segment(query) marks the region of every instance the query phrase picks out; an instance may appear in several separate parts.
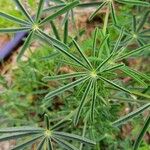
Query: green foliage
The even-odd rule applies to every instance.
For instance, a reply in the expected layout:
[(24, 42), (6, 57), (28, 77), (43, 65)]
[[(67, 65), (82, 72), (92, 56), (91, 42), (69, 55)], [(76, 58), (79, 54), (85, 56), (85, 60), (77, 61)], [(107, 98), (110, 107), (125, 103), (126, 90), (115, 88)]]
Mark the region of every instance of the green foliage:
[[(19, 53), (17, 67), (13, 69), (12, 74), (13, 80), (11, 86), (2, 74), (0, 77), (0, 83), (3, 89), (0, 96), (0, 101), (4, 107), (0, 109), (1, 118), (6, 118), (5, 123), (0, 130), (0, 142), (8, 140), (15, 139), (18, 144), (11, 149), (25, 149), (34, 145), (36, 150), (45, 149), (89, 150), (112, 149), (141, 149), (140, 145), (145, 133), (147, 132), (150, 122), (149, 115), (150, 97), (149, 92), (150, 84), (150, 79), (149, 74), (128, 65), (128, 60), (140, 57), (150, 49), (150, 45), (148, 41), (149, 35), (149, 30), (145, 30), (145, 25), (148, 19), (149, 11), (147, 11), (142, 19), (136, 17), (131, 14), (124, 19), (128, 21), (123, 23), (123, 17), (119, 14), (121, 9), (116, 9), (116, 5), (123, 8), (126, 16), (128, 9), (132, 14), (133, 6), (149, 9), (150, 5), (149, 2), (134, 0), (130, 1), (126, 0), (121, 0), (93, 2), (69, 1), (56, 0), (48, 8), (44, 8), (45, 1), (39, 0), (38, 7), (34, 17), (30, 15), (19, 0), (13, 0), (24, 17), (18, 17), (14, 14), (10, 15), (4, 12), (0, 12), (1, 17), (18, 24), (16, 27), (5, 28), (5, 27), (0, 28), (0, 33), (13, 33), (26, 31), (28, 35)], [(92, 20), (102, 8), (106, 8), (106, 12), (104, 19), (103, 27), (96, 28), (91, 37), (83, 40), (79, 39), (83, 32), (76, 29), (75, 35), (69, 32), (70, 18), (71, 18), (75, 28), (74, 11), (76, 7), (80, 8), (97, 7), (88, 19)], [(147, 111), (147, 118), (144, 122), (140, 132), (134, 142), (134, 145), (131, 141), (131, 136), (127, 137), (126, 140), (122, 140), (119, 130), (121, 126), (134, 119), (141, 117)], [(33, 51), (29, 47), (33, 40), (38, 41), (38, 48)], [(125, 115), (120, 117), (126, 107), (130, 108), (131, 112)], [(60, 27), (55, 19), (63, 15), (62, 23)], [(28, 54), (26, 62), (21, 60), (25, 52), (28, 48)], [(35, 2), (29, 0), (29, 3), (33, 9)], [(51, 28), (50, 32), (45, 30), (45, 25)], [(39, 127), (32, 127), (35, 122)], [(16, 126), (18, 127), (4, 128), (8, 126)], [(135, 43), (135, 34), (138, 35)], [(42, 124), (45, 117), (45, 126)], [(111, 13), (112, 18), (108, 17)], [(126, 81), (129, 77), (130, 81)], [(132, 28), (130, 28), (132, 22)]]

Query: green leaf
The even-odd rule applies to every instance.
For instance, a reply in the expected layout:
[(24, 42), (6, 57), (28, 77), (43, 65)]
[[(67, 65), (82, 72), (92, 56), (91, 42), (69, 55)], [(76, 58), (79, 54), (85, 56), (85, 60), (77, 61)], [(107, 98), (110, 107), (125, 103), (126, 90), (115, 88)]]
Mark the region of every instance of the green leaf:
[(115, 0), (120, 3), (134, 5), (146, 7), (150, 7), (150, 3), (142, 1), (136, 0)]
[(54, 141), (58, 143), (61, 147), (63, 147), (67, 150), (77, 150), (79, 149), (73, 146), (73, 145), (66, 141), (58, 138), (56, 137), (52, 139), (54, 140)]
[(138, 149), (143, 138), (150, 125), (150, 116), (148, 115), (147, 119), (141, 131), (136, 140), (134, 144), (134, 148), (132, 149), (137, 150)]
[(124, 28), (122, 26), (119, 37), (117, 40), (115, 45), (113, 49), (113, 52), (116, 52), (118, 49), (122, 39), (124, 31)]
[(75, 73), (63, 74), (62, 75), (50, 76), (44, 77), (42, 80), (46, 82), (46, 81), (57, 80), (62, 80), (70, 78), (79, 77), (86, 75), (86, 72), (79, 72)]
[(37, 150), (43, 150), (43, 146), (45, 142), (46, 138), (44, 137), (42, 141), (38, 144)]
[(98, 58), (100, 58), (103, 52), (103, 48), (104, 50), (103, 45), (104, 47), (107, 43), (107, 41), (109, 37), (109, 35), (105, 35), (105, 36), (100, 45), (99, 51), (98, 54)]
[(95, 58), (96, 54), (96, 48), (97, 40), (98, 28), (96, 28), (94, 34), (93, 45), (92, 50), (93, 48), (93, 55)]
[(93, 80), (90, 80), (88, 83), (88, 84), (85, 90), (81, 99), (80, 105), (78, 106), (77, 111), (75, 115), (74, 124), (77, 125), (77, 123), (78, 123), (81, 112), (85, 104), (87, 96), (89, 95), (93, 82)]
[(69, 23), (68, 18), (65, 22), (64, 27), (64, 43), (67, 44), (68, 36), (68, 24), (69, 26), (68, 21)]
[(132, 93), (128, 90), (114, 83), (109, 80), (108, 80), (105, 78), (101, 76), (99, 76), (100, 79), (104, 81), (117, 88), (117, 89), (121, 89), (120, 90), (130, 94)]
[(66, 133), (62, 132), (55, 132), (57, 131), (53, 132), (54, 136), (60, 137), (61, 139), (74, 140), (75, 140), (82, 143), (91, 145), (95, 145), (96, 143), (95, 142), (84, 137), (73, 134)]
[(148, 18), (148, 16), (150, 12), (150, 11), (147, 11), (144, 16), (142, 20), (141, 21), (138, 26), (137, 31), (138, 32), (142, 29), (145, 23)]
[(22, 137), (34, 135), (39, 134), (38, 132), (25, 132), (23, 133), (16, 133), (4, 135), (0, 136), (0, 142), (10, 140), (14, 139), (13, 140), (18, 138), (22, 138)]
[(48, 150), (53, 150), (53, 146), (52, 143), (51, 138), (48, 138), (47, 140)]
[(29, 31), (31, 29), (28, 27), (21, 27), (17, 28), (0, 28), (0, 33), (13, 33), (20, 32)]
[(139, 72), (137, 72), (134, 70), (133, 70), (130, 68), (126, 66), (122, 67), (121, 68), (121, 69), (123, 72), (131, 77), (143, 86), (145, 87), (149, 86), (139, 77), (141, 76), (137, 73)]
[(18, 150), (23, 149), (28, 146), (31, 145), (37, 141), (35, 140), (39, 140), (38, 139), (43, 137), (43, 135), (39, 135), (41, 136), (38, 136), (28, 141), (16, 146), (11, 149), (12, 150)]
[(6, 19), (17, 23), (23, 25), (25, 25), (30, 24), (28, 22), (21, 19), (8, 14), (6, 14), (2, 12), (0, 12), (0, 16)]
[(53, 21), (50, 21), (51, 26), (54, 34), (57, 40), (58, 39), (60, 41), (61, 41), (58, 31)]
[(112, 71), (118, 69), (122, 68), (122, 67), (126, 65), (124, 64), (118, 64), (116, 65), (115, 65), (112, 67), (102, 70), (102, 72)]
[(48, 21), (50, 21), (63, 14), (70, 10), (79, 4), (79, 1), (75, 1), (73, 2), (68, 4), (61, 9), (57, 11), (57, 12), (47, 17), (40, 22), (40, 24), (43, 24), (47, 22)]
[(80, 47), (74, 39), (73, 38), (73, 42), (76, 48), (82, 57), (85, 61), (89, 67), (90, 68), (92, 69), (93, 68), (90, 62), (86, 56), (82, 51)]
[(47, 114), (45, 114), (44, 117), (44, 119), (47, 131), (48, 130), (50, 130), (50, 127), (49, 118)]
[(101, 3), (97, 9), (93, 12), (89, 18), (90, 21), (95, 17), (99, 10), (101, 10), (108, 2), (105, 1)]
[(34, 34), (34, 30), (33, 32), (32, 30), (26, 39), (23, 45), (23, 46), (20, 51), (17, 58), (17, 61), (19, 61), (23, 55), (26, 49), (27, 49), (31, 42), (32, 38)]
[(38, 23), (40, 19), (41, 14), (43, 10), (44, 2), (46, 0), (40, 0), (38, 5), (38, 9), (36, 14), (35, 21)]
[(41, 128), (37, 128), (25, 126), (21, 126), (23, 127), (14, 127), (8, 128), (0, 129), (0, 133), (12, 133), (15, 132), (13, 133), (20, 132), (40, 132), (38, 133), (45, 131)]
[(57, 95), (62, 93), (67, 90), (72, 88), (82, 83), (83, 82), (84, 82), (90, 77), (85, 76), (83, 77), (82, 78), (68, 84), (53, 91), (49, 93), (45, 96), (44, 101), (46, 101), (51, 98)]
[(17, 6), (20, 10), (27, 18), (32, 24), (34, 22), (30, 15), (28, 13), (23, 6), (19, 0), (13, 0), (16, 4)]
[(111, 14), (114, 24), (117, 24), (117, 19), (115, 9), (113, 2), (114, 1), (110, 2), (110, 6)]
[(113, 54), (113, 53), (103, 61), (102, 60), (102, 64), (101, 62), (98, 67), (95, 69), (98, 70), (100, 69), (112, 58)]
[(135, 34), (136, 30), (136, 26), (137, 24), (136, 17), (137, 16), (133, 15), (132, 20), (132, 29), (134, 32)]
[(93, 123), (94, 120), (94, 114), (95, 104), (97, 91), (97, 81), (95, 81), (93, 85), (93, 94), (91, 104), (91, 119)]
[(133, 50), (131, 51), (126, 53), (120, 57), (119, 56), (119, 60), (124, 59), (126, 58), (134, 55), (145, 50), (146, 49), (150, 48), (150, 44), (146, 44), (148, 45), (145, 45), (135, 50)]
[(146, 104), (134, 111), (119, 119), (114, 122), (113, 121), (113, 126), (118, 126), (123, 124), (130, 120), (139, 115), (149, 108), (150, 107), (150, 103)]

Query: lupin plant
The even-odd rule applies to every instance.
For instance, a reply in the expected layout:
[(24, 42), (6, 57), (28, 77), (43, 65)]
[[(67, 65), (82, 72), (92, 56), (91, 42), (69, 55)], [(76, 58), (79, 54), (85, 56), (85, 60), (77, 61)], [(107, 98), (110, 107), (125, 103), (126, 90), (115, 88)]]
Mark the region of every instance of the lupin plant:
[[(45, 0), (39, 0), (38, 8), (36, 13), (33, 17), (29, 14), (22, 4), (20, 0), (12, 0), (15, 2), (17, 7), (25, 17), (24, 20), (0, 11), (0, 16), (8, 20), (18, 23), (21, 27), (11, 28), (1, 28), (0, 33), (6, 33), (27, 32), (27, 36), (18, 56), (19, 61), (27, 48), (28, 48), (35, 37), (43, 43), (48, 45), (53, 50), (52, 54), (57, 52), (58, 59), (55, 63), (56, 66), (62, 65), (67, 65), (67, 67), (72, 69), (71, 72), (60, 74), (58, 75), (54, 68), (49, 68), (53, 74), (49, 75), (41, 73), (42, 77), (39, 82), (43, 85), (51, 83), (56, 80), (62, 86), (58, 87), (56, 85), (54, 90), (49, 89), (44, 96), (37, 107), (44, 112), (45, 129), (41, 123), (40, 127), (32, 127), (28, 126), (5, 128), (0, 129), (0, 142), (15, 139), (19, 144), (13, 147), (12, 150), (28, 149), (33, 147), (37, 150), (41, 150), (45, 149), (52, 150), (58, 149), (75, 150), (82, 150), (86, 149), (91, 150), (100, 150), (99, 142), (102, 140), (98, 135), (97, 139), (90, 135), (93, 127), (99, 130), (98, 126), (95, 122), (101, 122), (100, 118), (104, 114), (101, 108), (105, 109), (106, 115), (107, 117), (107, 109), (113, 108), (113, 104), (121, 103), (123, 99), (124, 103), (131, 103), (127, 100), (129, 99), (134, 103), (145, 103), (143, 105), (117, 120), (110, 119), (109, 127), (115, 128), (124, 124), (144, 112), (148, 112), (147, 118), (138, 136), (133, 145), (132, 149), (137, 150), (149, 126), (150, 122), (149, 111), (150, 105), (149, 101), (150, 97), (147, 93), (149, 87), (150, 77), (146, 74), (131, 68), (125, 61), (129, 58), (138, 56), (145, 51), (150, 50), (150, 44), (146, 40), (149, 36), (149, 30), (145, 30), (144, 26), (148, 16), (149, 12), (148, 10), (141, 21), (137, 21), (135, 16), (133, 16), (132, 25), (132, 30), (128, 31), (125, 27), (121, 27), (117, 20), (118, 14), (118, 10), (116, 10), (116, 5), (125, 4), (148, 8), (150, 7), (150, 3), (148, 2), (137, 0), (107, 0), (90, 2), (74, 1), (53, 0), (54, 4), (48, 8), (44, 8)], [(102, 8), (106, 8), (106, 11), (103, 28), (96, 27), (90, 44), (90, 48), (84, 50), (77, 40), (79, 37), (80, 33), (73, 38), (73, 36), (68, 36), (69, 13), (71, 12), (73, 18), (73, 9), (77, 7), (80, 8), (93, 7), (97, 7), (96, 11), (91, 14), (88, 20), (92, 20)], [(65, 111), (69, 114), (62, 119), (57, 123), (49, 119), (51, 115), (51, 110), (56, 97), (62, 96), (63, 101), (66, 101), (69, 92), (70, 99), (74, 97), (72, 101), (76, 100), (76, 104), (71, 108), (74, 110), (58, 110), (61, 111)], [(111, 13), (113, 27), (117, 28), (120, 32), (117, 39), (114, 41), (109, 32), (109, 16)], [(57, 17), (64, 15), (63, 22), (63, 38), (54, 21)], [(144, 90), (137, 90), (134, 86), (125, 84), (122, 80), (124, 77), (128, 77)], [(44, 30), (46, 24), (50, 24), (54, 35), (48, 33)], [(129, 48), (134, 42), (135, 38), (139, 44), (138, 48)], [(80, 129), (82, 130), (81, 136), (71, 133), (75, 130), (78, 134)], [(4, 84), (4, 80), (2, 76), (0, 79), (0, 83)], [(146, 101), (142, 102), (141, 98), (142, 98)], [(21, 139), (26, 142), (21, 143)]]

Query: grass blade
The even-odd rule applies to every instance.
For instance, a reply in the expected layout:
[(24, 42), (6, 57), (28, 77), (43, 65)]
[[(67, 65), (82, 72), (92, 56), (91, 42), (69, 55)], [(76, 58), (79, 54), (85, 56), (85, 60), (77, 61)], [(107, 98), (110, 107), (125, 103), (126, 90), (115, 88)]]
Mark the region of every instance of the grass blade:
[(136, 140), (134, 144), (134, 146), (133, 150), (137, 150), (138, 149), (143, 138), (145, 134), (149, 127), (150, 123), (150, 117), (149, 114), (143, 128), (142, 129)]
[(48, 21), (50, 21), (63, 14), (67, 12), (72, 9), (79, 4), (79, 1), (75, 1), (71, 3), (70, 3), (61, 9), (59, 10), (55, 13), (47, 17), (43, 20), (39, 23), (42, 24), (43, 24), (47, 22)]
[(86, 99), (90, 92), (93, 82), (93, 80), (90, 80), (88, 83), (88, 84), (83, 95), (81, 99), (80, 105), (78, 106), (77, 111), (75, 115), (74, 123), (76, 126), (78, 122), (80, 117), (81, 112), (85, 104)]
[(6, 19), (17, 23), (23, 25), (27, 25), (29, 23), (21, 19), (8, 14), (6, 14), (2, 12), (0, 12), (0, 16)]
[(73, 134), (71, 134), (63, 132), (53, 132), (54, 135), (61, 138), (69, 140), (75, 140), (82, 143), (91, 145), (95, 145), (95, 142), (84, 137)]
[(34, 30), (33, 32), (32, 30), (26, 39), (23, 45), (23, 46), (20, 51), (17, 58), (17, 61), (19, 61), (23, 55), (26, 49), (27, 49), (31, 42), (32, 38), (34, 34)]
[(87, 74), (85, 73), (87, 72), (78, 72), (76, 73), (62, 74), (63, 75), (50, 76), (44, 77), (42, 80), (46, 82), (46, 81), (57, 80), (62, 80), (70, 78), (79, 77)]
[(43, 137), (43, 135), (39, 135), (41, 136), (38, 136), (28, 141), (16, 146), (11, 149), (12, 150), (18, 150), (23, 149), (28, 146), (31, 145), (37, 141), (35, 140), (37, 140), (42, 137)]
[(28, 13), (25, 9), (24, 7), (19, 0), (13, 0), (16, 4), (17, 6), (20, 10), (27, 18), (32, 24), (34, 22), (30, 15)]
[(68, 84), (53, 91), (49, 93), (45, 96), (44, 101), (45, 101), (57, 95), (62, 93), (67, 90), (72, 88), (82, 83), (83, 82), (85, 82), (88, 78), (89, 77), (86, 76), (82, 77), (82, 78)]
[(132, 93), (128, 90), (114, 83), (109, 80), (108, 80), (105, 78), (101, 76), (99, 76), (100, 79), (106, 82), (120, 90), (130, 94)]
[(113, 126), (118, 126), (124, 124), (135, 117), (142, 113), (150, 107), (150, 103), (149, 103), (147, 104), (146, 104), (134, 111), (119, 119), (114, 122), (113, 121)]

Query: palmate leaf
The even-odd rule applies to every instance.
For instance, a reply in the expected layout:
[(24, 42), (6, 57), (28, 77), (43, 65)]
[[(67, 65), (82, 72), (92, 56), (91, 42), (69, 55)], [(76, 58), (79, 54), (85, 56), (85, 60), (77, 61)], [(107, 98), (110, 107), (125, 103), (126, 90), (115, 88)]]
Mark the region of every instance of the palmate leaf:
[(143, 127), (138, 136), (134, 144), (134, 145), (133, 149), (136, 150), (138, 149), (143, 138), (150, 125), (150, 117), (148, 114), (148, 116)]
[(112, 123), (114, 124), (111, 125), (115, 126), (118, 126), (123, 124), (137, 116), (142, 113), (148, 109), (149, 109), (150, 105), (150, 103), (146, 104), (134, 111), (119, 119)]
[[(80, 136), (73, 134), (62, 132), (57, 131), (57, 129), (53, 130), (55, 128), (53, 127), (52, 127), (53, 129), (51, 129), (48, 115), (45, 114), (44, 119), (45, 117), (45, 123), (46, 127), (45, 128), (23, 127), (18, 127), (1, 129), (1, 131), (0, 133), (4, 134), (7, 133), (6, 135), (1, 135), (0, 138), (0, 142), (9, 140), (14, 139), (19, 139), (24, 138), (22, 139), (26, 141), (20, 144), (21, 145), (17, 145), (11, 149), (14, 150), (18, 150), (26, 148), (30, 146), (30, 147), (34, 144), (36, 143), (35, 148), (35, 150), (42, 150), (44, 149), (53, 150), (53, 143), (55, 140), (55, 145), (57, 144), (66, 149), (67, 150), (69, 149), (67, 148), (74, 148), (75, 150), (79, 149), (73, 146), (72, 143), (66, 141), (66, 140), (70, 141), (71, 140), (72, 142), (75, 141), (93, 146), (94, 144), (95, 146), (95, 142), (81, 136)], [(62, 124), (57, 123), (60, 125)], [(24, 139), (26, 138), (27, 140)]]

